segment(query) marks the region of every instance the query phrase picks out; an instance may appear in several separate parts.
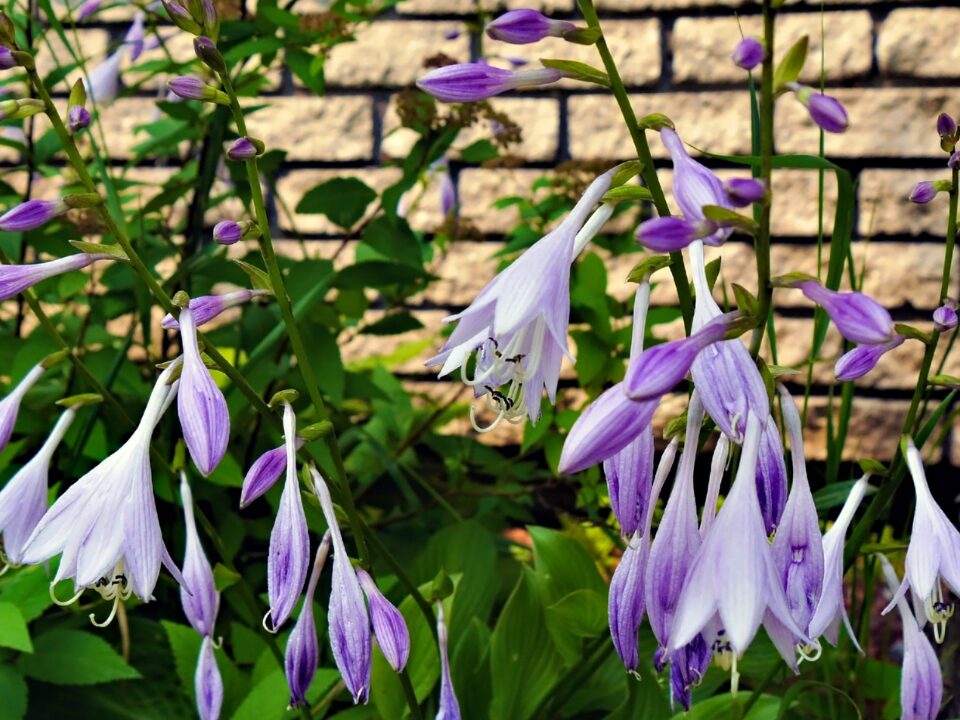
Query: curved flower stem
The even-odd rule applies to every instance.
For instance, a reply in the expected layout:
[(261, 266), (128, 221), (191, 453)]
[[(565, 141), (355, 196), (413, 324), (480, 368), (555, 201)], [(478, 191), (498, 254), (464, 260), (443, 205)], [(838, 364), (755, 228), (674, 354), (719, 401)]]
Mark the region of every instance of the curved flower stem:
[[(767, 187), (771, 187), (774, 135), (774, 64), (775, 14), (771, 0), (764, 0), (762, 5), (764, 30), (765, 54), (762, 69), (760, 95), (760, 177)], [(751, 355), (755, 357), (758, 355), (767, 326), (767, 318), (770, 312), (772, 291), (770, 284), (770, 231), (772, 206), (769, 201), (762, 204), (759, 222), (759, 230), (755, 239), (759, 308), (758, 306), (759, 325), (753, 332), (750, 348)]]
[[(640, 126), (614, 59), (605, 40), (593, 0), (577, 0), (581, 12), (589, 27), (601, 32), (596, 47), (608, 76), (611, 90), (616, 100), (635, 147), (637, 155), (643, 166), (642, 176), (652, 196), (657, 213), (663, 217), (671, 215), (658, 177), (644, 129)], [(670, 254), (670, 269), (676, 287), (687, 333), (691, 328), (693, 313), (693, 302), (682, 254), (678, 251)]]

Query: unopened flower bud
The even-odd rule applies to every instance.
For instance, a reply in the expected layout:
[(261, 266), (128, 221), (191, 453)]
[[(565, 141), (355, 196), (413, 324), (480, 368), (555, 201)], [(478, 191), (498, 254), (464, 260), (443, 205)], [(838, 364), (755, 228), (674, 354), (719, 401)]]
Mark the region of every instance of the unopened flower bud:
[(939, 307), (934, 311), (933, 316), (934, 324), (937, 331), (942, 333), (956, 327), (958, 323), (958, 316), (955, 308), (948, 303)]
[(76, 105), (69, 108), (68, 113), (68, 125), (72, 135), (88, 127), (91, 121), (91, 116), (89, 111), (83, 106)]
[(180, 29), (195, 35), (202, 35), (203, 29), (199, 23), (194, 19), (186, 8), (181, 3), (176, 0), (161, 0), (162, 5), (166, 10), (172, 22), (177, 25)]
[(202, 23), (204, 31), (207, 35), (213, 38), (217, 37), (219, 30), (220, 23), (215, 4), (212, 0), (203, 0), (202, 5)]
[(716, 244), (707, 241), (716, 230), (716, 226), (708, 221), (696, 221), (674, 216), (666, 216), (648, 220), (640, 224), (636, 230), (635, 237), (637, 243), (648, 249), (658, 252), (676, 252), (690, 245), (694, 240), (703, 239), (709, 244)]
[(940, 191), (950, 191), (949, 183), (944, 187), (944, 181), (921, 181), (914, 187), (909, 196), (909, 200), (917, 204), (925, 204), (931, 202)]
[(486, 32), (489, 37), (496, 40), (513, 44), (527, 44), (534, 43), (548, 36), (561, 37), (563, 33), (576, 29), (573, 22), (552, 19), (533, 9), (510, 10), (486, 25)]
[(15, 67), (17, 63), (10, 49), (4, 46), (0, 46), (0, 69), (6, 70)]
[(226, 153), (228, 159), (235, 161), (243, 161), (254, 158), (263, 153), (264, 147), (261, 141), (248, 137), (240, 137), (231, 144)]
[(11, 209), (0, 217), (0, 230), (7, 232), (26, 232), (40, 227), (67, 210), (67, 204), (61, 199), (51, 201), (43, 200), (29, 200)]
[(951, 155), (949, 159), (947, 164), (950, 169), (960, 169), (960, 151), (954, 151)]
[(761, 201), (765, 197), (766, 191), (766, 185), (761, 181), (751, 178), (734, 178), (724, 182), (724, 189), (729, 200), (736, 207), (745, 207)]
[(213, 231), (213, 237), (216, 242), (223, 245), (231, 245), (241, 240), (243, 233), (243, 228), (238, 222), (230, 220), (225, 220), (216, 224)]
[(422, 77), (417, 83), (418, 87), (441, 101), (462, 103), (482, 100), (514, 89), (535, 87), (556, 82), (562, 77), (560, 72), (551, 68), (543, 68), (527, 70), (506, 70), (478, 62), (450, 65), (434, 69)]
[(98, 11), (103, 3), (103, 0), (86, 0), (81, 6), (76, 17), (77, 22), (81, 22), (93, 15)]
[(229, 100), (225, 93), (212, 86), (205, 83), (200, 79), (194, 76), (178, 76), (169, 81), (168, 86), (171, 91), (181, 98), (221, 104), (229, 104)]
[(953, 135), (957, 130), (957, 123), (952, 117), (945, 113), (941, 113), (938, 117), (936, 125), (937, 132), (941, 138)]
[(208, 67), (215, 72), (223, 74), (227, 72), (226, 64), (223, 57), (217, 48), (213, 40), (206, 36), (199, 36), (194, 39), (193, 43), (196, 56)]
[(736, 46), (731, 56), (731, 58), (735, 65), (745, 70), (751, 70), (764, 61), (765, 52), (763, 44), (754, 38), (743, 38)]
[(849, 121), (846, 111), (840, 102), (831, 96), (815, 92), (811, 88), (794, 83), (790, 83), (788, 87), (796, 93), (798, 99), (808, 110), (810, 117), (819, 127), (828, 132), (835, 133), (842, 133), (848, 128)]

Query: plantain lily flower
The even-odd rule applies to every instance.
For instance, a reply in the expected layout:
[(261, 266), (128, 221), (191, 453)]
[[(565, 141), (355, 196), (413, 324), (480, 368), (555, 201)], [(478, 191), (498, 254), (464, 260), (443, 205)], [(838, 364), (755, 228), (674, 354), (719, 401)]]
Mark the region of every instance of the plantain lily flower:
[(441, 685), (439, 705), (436, 720), (460, 720), (461, 716), (459, 705), (452, 682), (450, 667), (448, 647), (448, 631), (445, 620), (442, 602), (437, 602), (437, 633), (441, 663)]
[[(243, 289), (219, 295), (209, 295), (196, 297), (191, 299), (188, 306), (191, 312), (195, 327), (199, 327), (214, 319), (227, 309), (246, 303), (255, 298), (270, 294), (265, 290), (256, 290)], [(180, 326), (178, 320), (168, 313), (161, 321), (161, 326), (165, 329), (178, 330)]]
[(389, 665), (397, 672), (401, 672), (406, 665), (410, 652), (410, 638), (408, 629), (402, 614), (382, 593), (371, 576), (364, 569), (357, 569), (357, 576), (368, 601), (372, 626), (377, 643)]
[(214, 642), (210, 636), (205, 636), (202, 641), (194, 678), (194, 682), (198, 714), (201, 720), (218, 720), (221, 712), (224, 691), (222, 678), (219, 671), (214, 654)]
[(890, 341), (880, 344), (861, 344), (847, 352), (838, 359), (835, 365), (835, 375), (838, 381), (850, 381), (863, 376), (873, 369), (884, 354), (904, 343), (905, 338), (897, 333)]
[[(285, 444), (266, 452), (256, 459), (247, 472), (242, 483), (240, 503), (240, 509), (245, 508), (252, 502), (271, 489), (287, 467), (287, 453)], [(299, 451), (306, 443), (304, 438), (297, 436), (295, 443), (295, 451)]]
[(319, 578), (329, 552), (331, 535), (329, 529), (324, 535), (316, 553), (300, 615), (288, 639), (285, 654), (284, 666), (291, 697), (290, 707), (307, 706), (306, 694), (319, 663), (319, 648), (313, 610), (314, 597)]
[(22, 265), (0, 265), (0, 301), (7, 300), (35, 285), (43, 280), (76, 270), (82, 269), (99, 260), (106, 259), (114, 259), (113, 255), (103, 254), (80, 253), (45, 262)]
[(882, 345), (894, 339), (894, 323), (888, 311), (874, 299), (860, 292), (840, 292), (829, 290), (811, 278), (790, 282), (791, 286), (801, 290), (808, 299), (822, 306), (843, 336), (851, 342), (872, 345)]
[(181, 472), (181, 481), (180, 488), (186, 528), (186, 547), (182, 572), (184, 581), (180, 589), (181, 604), (188, 620), (196, 632), (203, 636), (212, 636), (219, 608), (220, 596), (216, 588), (212, 569), (201, 545), (195, 522), (192, 493), (185, 473)]
[(23, 398), (44, 373), (46, 368), (42, 362), (31, 368), (14, 388), (0, 403), (0, 453), (6, 447), (12, 434)]

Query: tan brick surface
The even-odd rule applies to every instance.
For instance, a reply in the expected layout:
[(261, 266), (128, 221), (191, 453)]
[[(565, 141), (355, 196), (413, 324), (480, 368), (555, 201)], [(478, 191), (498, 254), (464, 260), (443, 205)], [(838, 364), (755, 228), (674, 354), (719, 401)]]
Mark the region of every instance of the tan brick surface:
[[(51, 33), (49, 46), (45, 43), (40, 45), (36, 54), (37, 69), (42, 78), (59, 68), (74, 67), (66, 76), (66, 82), (62, 81), (55, 90), (65, 93), (69, 91), (69, 86), (79, 78), (83, 77), (83, 72), (66, 47), (55, 33)], [(108, 47), (109, 35), (105, 30), (93, 29), (78, 30), (79, 44), (71, 42), (89, 72), (105, 57)]]
[(880, 27), (877, 45), (877, 54), (881, 72), (888, 75), (940, 78), (957, 77), (960, 73), (960, 48), (956, 41), (956, 30), (960, 21), (960, 9), (944, 7), (929, 8), (904, 8), (895, 10), (889, 14)]
[(897, 170), (867, 169), (861, 174), (859, 185), (860, 212), (859, 219), (859, 232), (865, 236), (880, 234), (894, 234), (913, 235), (928, 233), (941, 236), (945, 235), (948, 204), (947, 194), (939, 194), (931, 203), (921, 204), (912, 203), (909, 199), (909, 194), (917, 183), (923, 180), (949, 179), (949, 171), (945, 167), (940, 170)]
[(402, 14), (455, 14), (469, 16), (476, 16), (478, 9), (478, 4), (486, 13), (494, 13), (510, 9), (533, 8), (546, 12), (572, 12), (575, 6), (573, 0), (482, 0), (481, 4), (473, 0), (407, 0), (398, 5), (398, 11)]
[(282, 148), (287, 150), (289, 160), (370, 160), (373, 150), (373, 104), (370, 98), (359, 96), (330, 96), (319, 98), (306, 95), (271, 99), (269, 108), (249, 116), (250, 133), (263, 140), (268, 148)]

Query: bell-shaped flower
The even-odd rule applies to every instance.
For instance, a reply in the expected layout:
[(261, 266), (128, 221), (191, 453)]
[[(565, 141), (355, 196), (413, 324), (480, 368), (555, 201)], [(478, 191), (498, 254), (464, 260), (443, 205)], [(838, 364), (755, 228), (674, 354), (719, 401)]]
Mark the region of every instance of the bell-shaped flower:
[[(287, 455), (286, 444), (267, 451), (257, 458), (248, 470), (242, 482), (240, 504), (240, 508), (244, 508), (271, 489), (287, 467)], [(304, 438), (297, 436), (295, 443), (295, 451), (299, 451), (305, 444)]]
[(949, 301), (936, 309), (933, 313), (933, 318), (935, 329), (939, 332), (943, 333), (956, 327), (958, 323), (958, 316), (954, 301)]
[(325, 482), (318, 472), (310, 467), (314, 488), (332, 536), (333, 554), (333, 569), (328, 610), (329, 637), (333, 656), (344, 683), (356, 703), (366, 703), (370, 687), (372, 667), (372, 642), (369, 617), (361, 585), (347, 553), (336, 517), (331, 497)]
[(954, 594), (960, 597), (960, 534), (933, 497), (927, 483), (920, 453), (911, 440), (907, 438), (905, 457), (914, 485), (916, 500), (911, 536), (905, 560), (905, 575), (895, 598), (885, 609), (884, 614), (891, 610), (899, 597), (903, 596), (909, 587), (912, 593), (917, 611), (922, 607), (928, 620), (934, 624), (934, 632), (938, 643), (943, 641), (946, 622), (953, 615), (954, 607), (952, 602), (945, 601), (942, 586), (944, 582)]
[(762, 429), (760, 421), (752, 412), (747, 421), (747, 429), (737, 475), (729, 494), (709, 530), (687, 576), (675, 615), (668, 650), (674, 651), (689, 643), (715, 618), (719, 618), (734, 661), (747, 649), (768, 612), (801, 641), (806, 639), (805, 632), (798, 627), (792, 617), (773, 560), (757, 499), (755, 476)]
[(437, 602), (437, 634), (441, 665), (441, 681), (439, 705), (435, 720), (460, 720), (461, 715), (458, 701), (452, 681), (449, 658), (448, 644), (448, 631), (445, 620), (442, 602)]
[(72, 407), (65, 410), (36, 455), (11, 478), (0, 492), (0, 532), (2, 536), (2, 555), (9, 565), (20, 565), (23, 560), (23, 547), (47, 509), (48, 477), (51, 459), (58, 445), (75, 417), (76, 409)]
[(310, 552), (308, 532), (297, 475), (296, 454), (296, 420), (294, 411), (290, 403), (284, 403), (283, 423), (286, 459), (286, 478), (277, 513), (271, 533), (268, 554), (267, 570), (269, 610), (264, 620), (264, 627), (269, 616), (273, 633), (288, 619), (296, 604), (307, 576)]
[(185, 443), (196, 466), (204, 476), (209, 475), (217, 466), (226, 452), (230, 430), (230, 418), (225, 398), (213, 379), (201, 356), (193, 314), (190, 307), (182, 308), (179, 316), (180, 334), (184, 358), (178, 397), (178, 412)]
[(200, 720), (218, 720), (221, 712), (224, 691), (222, 678), (214, 654), (214, 643), (212, 637), (206, 635), (202, 641), (194, 679), (194, 683), (197, 709)]
[[(673, 184), (673, 195), (686, 221), (696, 222), (706, 220), (703, 210), (704, 206), (711, 205), (732, 208), (721, 180), (709, 169), (689, 156), (681, 139), (672, 128), (665, 127), (660, 131), (661, 139), (671, 157), (674, 171)], [(729, 228), (718, 228), (709, 240), (709, 244), (719, 244), (726, 240), (733, 231)]]
[[(188, 306), (192, 314), (194, 326), (199, 327), (215, 318), (227, 309), (243, 304), (254, 298), (270, 294), (265, 290), (256, 290), (243, 289), (219, 295), (211, 295), (195, 297), (190, 300)], [(179, 330), (180, 324), (169, 312), (161, 321), (161, 326), (166, 329), (173, 330)]]
[(80, 253), (59, 258), (52, 261), (23, 265), (0, 265), (0, 301), (8, 300), (27, 289), (46, 279), (72, 271), (82, 269), (99, 260), (113, 258), (113, 255), (103, 254)]
[(291, 697), (290, 707), (307, 706), (306, 693), (315, 674), (319, 663), (319, 648), (313, 610), (314, 597), (320, 574), (326, 561), (330, 546), (331, 533), (327, 530), (318, 548), (304, 598), (300, 615), (288, 639), (284, 658), (285, 673)]
[(880, 344), (861, 344), (847, 352), (838, 359), (835, 365), (835, 374), (838, 381), (850, 381), (863, 376), (873, 369), (884, 354), (904, 343), (905, 338), (896, 333), (890, 341)]
[(417, 87), (443, 102), (460, 103), (480, 101), (512, 90), (532, 88), (553, 83), (562, 78), (561, 73), (554, 69), (545, 67), (527, 70), (507, 70), (495, 67), (486, 63), (476, 62), (443, 66), (430, 71), (417, 81)]
[(895, 594), (895, 601), (902, 621), (903, 635), (903, 662), (900, 691), (901, 707), (901, 720), (935, 720), (939, 717), (943, 693), (943, 674), (934, 648), (924, 633), (903, 597), (897, 591), (898, 579), (892, 566), (885, 556), (877, 554), (889, 590)]
[[(497, 414), (497, 420), (490, 427), (480, 428), (471, 412), (474, 427), (480, 431), (490, 430), (503, 419), (518, 421), (526, 414), (534, 423), (539, 417), (543, 389), (554, 403), (562, 359), (566, 355), (570, 297), (569, 289), (570, 267), (574, 258), (610, 215), (609, 206), (605, 205), (587, 222), (588, 214), (611, 185), (614, 169), (597, 178), (562, 223), (536, 243), (485, 287), (465, 311), (446, 318), (446, 322), (458, 323), (439, 355), (428, 361), (427, 365), (441, 365), (440, 376), (444, 376), (459, 368), (464, 381), (473, 386), (477, 395), (487, 395)], [(474, 378), (467, 378), (467, 362), (475, 350), (477, 356)]]
[(95, 105), (102, 107), (111, 104), (119, 94), (120, 88), (120, 67), (127, 48), (121, 47), (110, 55), (102, 62), (91, 70), (85, 81), (87, 93)]
[(150, 458), (150, 443), (152, 434), (161, 417), (176, 395), (179, 381), (169, 382), (180, 363), (176, 361), (161, 373), (152, 391), (140, 423), (126, 443), (68, 488), (42, 518), (25, 545), (22, 557), (24, 563), (37, 564), (63, 554), (51, 586), (66, 578), (72, 578), (78, 590), (71, 602), (76, 600), (84, 588), (94, 588), (113, 603), (112, 619), (119, 601), (134, 593), (144, 602), (150, 602), (162, 562), (180, 583), (185, 582), (171, 559), (163, 542), (154, 499)]
[(892, 340), (894, 336), (894, 323), (888, 311), (874, 299), (860, 292), (838, 292), (827, 289), (813, 279), (796, 281), (790, 284), (794, 287), (800, 289), (807, 298), (823, 307), (842, 335), (848, 340), (855, 343), (882, 345)]
[(357, 569), (357, 576), (368, 601), (371, 620), (375, 638), (386, 660), (395, 671), (401, 672), (407, 663), (410, 651), (410, 638), (408, 629), (402, 614), (382, 593), (371, 576), (364, 569)]
[(12, 434), (23, 398), (44, 373), (45, 368), (42, 362), (31, 368), (28, 372), (13, 389), (0, 403), (0, 453), (6, 447)]
[(220, 595), (216, 588), (212, 569), (200, 542), (195, 520), (192, 493), (185, 473), (181, 472), (181, 483), (180, 487), (186, 528), (186, 546), (182, 573), (184, 581), (180, 589), (181, 604), (188, 620), (196, 632), (204, 636), (212, 636), (219, 608)]
[(839, 634), (839, 627), (842, 620), (854, 645), (860, 649), (847, 615), (844, 600), (844, 588), (843, 584), (844, 568), (843, 556), (844, 538), (855, 513), (867, 491), (869, 476), (865, 475), (853, 485), (843, 506), (835, 522), (822, 538), (824, 561), (824, 574), (821, 594), (809, 626), (809, 638), (816, 639), (823, 635), (831, 644), (836, 645)]

